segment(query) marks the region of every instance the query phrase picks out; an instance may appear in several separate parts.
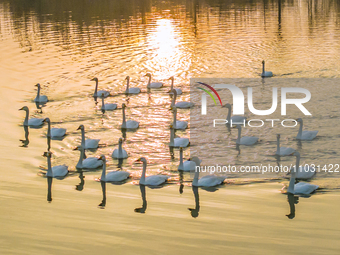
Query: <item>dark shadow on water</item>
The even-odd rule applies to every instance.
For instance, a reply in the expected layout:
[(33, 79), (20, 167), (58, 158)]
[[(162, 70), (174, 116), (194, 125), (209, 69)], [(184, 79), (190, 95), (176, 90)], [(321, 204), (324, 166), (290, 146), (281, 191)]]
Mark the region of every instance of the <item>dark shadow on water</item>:
[(47, 193), (47, 200), (48, 202), (52, 202), (52, 184), (53, 178), (51, 177), (47, 177), (47, 182), (48, 186)]
[(79, 176), (78, 176), (80, 180), (80, 183), (77, 185), (75, 187), (76, 190), (81, 191), (84, 189), (85, 182), (84, 178), (85, 178), (83, 174), (83, 171), (81, 170), (77, 170), (78, 173), (79, 171)]
[(23, 125), (25, 134), (25, 138), (24, 140), (22, 139), (19, 140), (22, 144), (21, 143), (20, 147), (28, 147), (29, 141), (29, 128), (28, 126), (24, 126)]
[(188, 208), (188, 209), (190, 212), (192, 217), (197, 218), (199, 215), (200, 207), (199, 196), (198, 187), (194, 186), (192, 186), (192, 190), (194, 195), (195, 201), (195, 208)]
[(133, 210), (137, 213), (145, 213), (147, 208), (146, 192), (145, 185), (139, 185), (142, 199), (142, 207), (138, 208), (136, 208)]
[(102, 199), (101, 203), (97, 206), (101, 209), (105, 209), (106, 203), (106, 182), (102, 181), (100, 181), (102, 190)]

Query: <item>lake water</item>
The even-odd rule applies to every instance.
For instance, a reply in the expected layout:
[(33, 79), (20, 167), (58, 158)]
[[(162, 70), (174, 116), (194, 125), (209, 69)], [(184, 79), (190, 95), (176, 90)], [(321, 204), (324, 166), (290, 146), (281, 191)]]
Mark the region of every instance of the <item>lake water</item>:
[[(100, 1), (82, 0), (49, 2), (17, 0), (13, 1), (0, 0), (0, 46), (1, 106), (0, 188), (1, 254), (75, 254), (82, 253), (121, 254), (200, 254), (228, 252), (235, 254), (280, 254), (284, 253), (339, 254), (339, 236), (340, 185), (338, 176), (317, 175), (311, 182), (322, 188), (309, 198), (299, 198), (296, 204), (280, 191), (289, 182), (281, 176), (258, 177), (233, 174), (217, 190), (192, 189), (190, 174), (181, 175), (177, 172), (179, 150), (170, 151), (168, 144), (172, 119), (170, 108), (170, 76), (175, 76), (175, 86), (184, 92), (177, 100), (190, 101), (190, 78), (196, 78), (229, 78), (256, 79), (262, 71), (261, 61), (266, 59), (266, 68), (275, 74), (275, 78), (251, 83), (258, 96), (268, 96), (275, 81), (281, 78), (279, 86), (287, 86), (283, 81), (301, 79), (312, 94), (312, 100), (307, 107), (314, 115), (305, 119), (305, 129), (319, 131), (317, 140), (300, 144), (293, 139), (298, 129), (288, 131), (281, 129), (283, 145), (298, 148), (304, 162), (339, 164), (339, 110), (338, 79), (325, 80), (340, 77), (340, 4), (336, 1), (205, 1), (201, 0), (175, 1)], [(116, 170), (119, 162), (110, 157), (120, 137), (125, 136), (124, 147), (131, 156), (121, 164), (121, 169), (130, 171), (134, 177), (122, 185), (106, 184), (106, 206), (98, 206), (102, 201), (102, 184), (95, 180), (101, 176), (101, 170), (80, 173), (75, 168), (80, 153), (73, 149), (80, 144), (79, 124), (85, 125), (87, 138), (101, 138), (98, 150), (87, 152), (87, 156), (106, 155), (109, 170)], [(40, 129), (30, 129), (27, 137), (23, 126), (24, 112), (17, 110), (26, 104), (29, 108), (31, 117), (50, 117), (53, 126), (67, 128), (67, 136), (61, 141), (51, 140), (52, 165), (67, 164), (72, 173), (63, 180), (53, 180), (50, 195), (52, 202), (48, 204), (48, 180), (42, 173), (47, 164), (42, 154), (47, 150), (46, 126)], [(256, 148), (250, 147), (235, 150), (236, 130), (221, 135), (218, 140), (225, 139), (229, 152), (227, 160), (237, 165), (276, 161), (270, 154), (275, 151), (275, 131), (267, 128), (258, 132), (246, 129), (244, 134), (259, 135), (262, 141)], [(137, 185), (141, 172), (141, 165), (134, 162), (140, 157), (148, 158), (148, 174), (164, 173), (170, 176), (170, 184), (158, 189), (146, 188), (145, 192)], [(95, 82), (89, 80), (95, 77), (99, 78), (99, 89), (109, 90), (112, 96), (104, 101), (118, 104), (118, 111), (101, 113), (99, 99), (97, 105), (93, 98)], [(127, 118), (140, 121), (140, 129), (123, 134), (119, 128), (122, 120), (121, 103), (127, 104)], [(43, 93), (51, 100), (41, 110), (33, 103), (36, 93), (35, 83), (41, 83)], [(152, 73), (154, 81), (164, 81), (165, 88), (146, 93), (147, 72)], [(128, 97), (124, 94), (127, 74), (131, 79), (131, 86), (142, 88), (142, 94)], [(222, 142), (200, 158), (208, 162), (220, 150)], [(178, 119), (190, 121), (190, 110), (178, 110)], [(190, 137), (190, 129), (175, 132), (179, 137)], [(296, 159), (289, 157), (282, 160), (289, 165)], [(295, 218), (291, 220), (284, 215), (292, 214), (295, 206)], [(269, 99), (260, 105), (266, 109), (271, 103)], [(226, 108), (216, 112), (225, 118)], [(304, 77), (325, 83), (310, 83)], [(189, 158), (190, 149), (185, 149), (184, 157)], [(295, 110), (290, 117), (298, 117)]]

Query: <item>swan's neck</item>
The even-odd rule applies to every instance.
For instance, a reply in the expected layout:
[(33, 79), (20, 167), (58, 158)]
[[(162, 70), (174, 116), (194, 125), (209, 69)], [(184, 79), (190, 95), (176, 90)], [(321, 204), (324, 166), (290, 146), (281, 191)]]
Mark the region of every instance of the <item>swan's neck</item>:
[(143, 162), (143, 169), (140, 181), (141, 184), (144, 184), (145, 182), (145, 178), (146, 172), (147, 162)]
[(49, 120), (48, 122), (48, 126), (47, 137), (51, 137), (51, 124)]
[(24, 125), (28, 126), (29, 112), (29, 110), (26, 110), (26, 114), (24, 122)]
[(175, 107), (176, 97), (177, 97), (177, 93), (174, 93), (172, 100), (171, 106), (174, 107)]
[(101, 109), (105, 109), (105, 105), (104, 107), (105, 104), (104, 101), (104, 97), (102, 97), (102, 104)]
[(174, 85), (174, 79), (171, 79), (171, 91), (173, 89)]
[(126, 128), (126, 118), (125, 113), (125, 109), (123, 106), (122, 110), (123, 116), (122, 128)]
[(173, 115), (173, 127), (176, 128), (177, 114), (177, 110), (174, 110)]
[(126, 93), (130, 92), (129, 91), (129, 79), (127, 79)]
[(263, 61), (262, 66), (262, 72), (264, 75), (265, 71), (265, 63)]
[(198, 187), (193, 187), (193, 189), (195, 200), (195, 210), (199, 211), (200, 207), (199, 198)]
[(81, 137), (82, 135), (81, 146), (84, 150), (85, 148), (85, 130), (83, 129), (81, 129)]
[(195, 173), (194, 178), (192, 184), (193, 186), (197, 186), (198, 184), (199, 174), (200, 168), (201, 167), (197, 166), (195, 168)]
[(230, 124), (231, 117), (231, 109), (232, 108), (228, 107), (228, 112), (227, 119), (229, 126), (231, 123)]
[(47, 176), (49, 177), (53, 177), (52, 170), (51, 161), (51, 157), (47, 157), (47, 161), (48, 167)]
[(180, 149), (180, 162), (179, 166), (183, 166), (183, 151), (184, 150)]
[(280, 139), (281, 138), (277, 137), (277, 152), (275, 153), (279, 154), (280, 152)]
[(76, 168), (82, 168), (82, 164), (84, 157), (84, 153), (85, 153), (83, 148), (81, 148), (80, 151), (80, 157), (78, 162), (76, 166)]
[(95, 95), (97, 95), (98, 85), (98, 80), (96, 80), (95, 93)]
[(298, 133), (297, 138), (300, 139), (302, 135), (303, 123), (304, 122), (300, 122), (299, 130)]
[(105, 181), (106, 173), (106, 163), (104, 160), (103, 165), (102, 173), (101, 177), (101, 181)]
[(38, 100), (40, 97), (40, 86), (38, 86), (37, 90), (37, 94), (36, 99)]
[(150, 88), (151, 80), (151, 76), (149, 76), (147, 87), (148, 88)]
[(120, 157), (124, 156), (122, 155), (123, 153), (122, 144), (120, 141), (118, 151), (119, 158)]
[(291, 171), (291, 176), (287, 192), (290, 193), (294, 194), (294, 189), (296, 176), (296, 172), (300, 170), (299, 169), (300, 156), (296, 156), (296, 163), (295, 170)]
[(238, 134), (237, 143), (240, 143), (241, 137), (241, 128), (238, 129)]
[(175, 129), (171, 128), (170, 133), (170, 146), (174, 146), (174, 130)]

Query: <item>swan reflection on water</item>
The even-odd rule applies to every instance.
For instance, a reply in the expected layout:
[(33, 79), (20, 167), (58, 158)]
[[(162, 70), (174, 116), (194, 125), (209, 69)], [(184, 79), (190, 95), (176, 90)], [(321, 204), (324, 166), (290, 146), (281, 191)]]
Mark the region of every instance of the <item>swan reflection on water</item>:
[(189, 211), (190, 209), (191, 215), (192, 217), (197, 218), (199, 215), (200, 207), (199, 196), (198, 187), (196, 186), (192, 186), (193, 194), (194, 192), (195, 202), (195, 208), (188, 208)]
[(287, 194), (287, 198), (290, 208), (290, 214), (286, 215), (289, 219), (294, 219), (295, 217), (295, 204), (298, 204), (299, 202), (299, 197), (294, 195), (294, 194), (289, 193)]
[(105, 209), (106, 203), (106, 182), (104, 181), (100, 181), (102, 190), (102, 200), (100, 204), (98, 205), (100, 209)]
[(77, 172), (79, 172), (79, 176), (78, 176), (80, 180), (80, 183), (78, 185), (74, 185), (76, 186), (75, 190), (80, 191), (82, 191), (84, 188), (85, 182), (84, 178), (85, 178), (83, 174), (83, 171), (80, 169), (78, 169)]
[(27, 126), (23, 126), (24, 128), (25, 133), (25, 137), (24, 141), (23, 139), (18, 140), (22, 143), (20, 146), (21, 147), (28, 147), (29, 141), (29, 127)]
[(52, 185), (53, 177), (47, 177), (48, 190), (47, 191), (47, 200), (49, 203), (52, 202), (52, 190), (51, 192), (52, 188)]
[(139, 186), (140, 188), (141, 193), (142, 201), (143, 202), (142, 207), (138, 208), (136, 208), (133, 210), (137, 213), (145, 213), (147, 208), (146, 192), (145, 185), (140, 184)]

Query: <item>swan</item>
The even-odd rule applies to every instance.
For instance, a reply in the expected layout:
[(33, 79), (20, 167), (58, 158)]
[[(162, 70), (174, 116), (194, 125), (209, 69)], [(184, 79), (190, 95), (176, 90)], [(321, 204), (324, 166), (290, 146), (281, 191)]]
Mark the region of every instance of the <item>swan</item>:
[(51, 152), (45, 152), (43, 156), (47, 157), (48, 171), (47, 169), (46, 177), (50, 177), (59, 178), (63, 177), (67, 175), (69, 171), (68, 170), (68, 166), (64, 165), (60, 165), (52, 167), (51, 166)]
[(102, 174), (100, 180), (100, 181), (109, 182), (121, 182), (129, 178), (130, 177), (130, 173), (126, 171), (112, 171), (106, 174), (106, 160), (105, 155), (100, 155), (102, 156), (98, 159), (101, 159), (103, 163), (103, 167)]
[(132, 120), (130, 120), (126, 121), (125, 112), (126, 105), (123, 102), (122, 106), (123, 116), (123, 121), (121, 127), (123, 129), (137, 129), (139, 126), (139, 122)]
[(143, 164), (143, 170), (142, 175), (140, 179), (139, 184), (149, 186), (158, 186), (164, 183), (168, 180), (168, 176), (164, 175), (154, 175), (146, 177), (145, 178), (146, 172), (147, 162), (145, 158), (143, 157), (140, 158), (136, 161), (138, 162), (142, 162)]
[(227, 108), (228, 108), (227, 122), (227, 124), (231, 125), (231, 127), (233, 123), (238, 124), (244, 124), (246, 121), (246, 117), (238, 115), (235, 115), (231, 117), (231, 110), (232, 106), (228, 103), (223, 106)]
[(267, 77), (272, 77), (273, 75), (274, 74), (270, 71), (265, 71), (265, 62), (263, 59), (262, 64), (262, 72), (261, 77), (264, 77), (262, 78)]
[(303, 127), (303, 120), (300, 118), (296, 119), (296, 120), (299, 124), (300, 122), (300, 125), (298, 133), (296, 137), (296, 139), (301, 140), (313, 140), (317, 135), (318, 131), (302, 131)]
[(98, 92), (98, 78), (94, 77), (96, 78), (91, 79), (91, 81), (95, 81), (96, 82), (95, 91), (93, 95), (95, 97), (101, 97), (103, 95), (105, 98), (109, 96), (110, 94), (110, 92), (103, 90), (99, 90)]
[(175, 89), (173, 89), (172, 91), (171, 89), (171, 94), (172, 92), (174, 96), (173, 96), (171, 104), (171, 107), (176, 107), (182, 109), (186, 109), (190, 108), (194, 106), (194, 103), (190, 102), (183, 101), (179, 102), (176, 103), (176, 101), (177, 93)]
[(174, 88), (174, 80), (174, 76), (172, 76), (169, 78), (171, 81), (171, 88), (169, 92), (170, 92), (174, 89), (176, 90), (177, 94), (177, 95), (181, 95), (182, 94), (182, 90), (178, 88)]
[(139, 94), (141, 92), (140, 88), (135, 87), (129, 88), (130, 78), (129, 76), (126, 76), (127, 84), (125, 93), (128, 94)]
[(147, 86), (148, 89), (155, 88), (159, 88), (163, 87), (163, 83), (159, 82), (152, 82), (151, 84), (151, 75), (152, 74), (148, 73), (144, 76), (150, 77), (149, 78)]
[(123, 159), (128, 158), (128, 153), (127, 155), (126, 149), (125, 151), (122, 147), (123, 139), (121, 138), (119, 138), (119, 145), (118, 149), (115, 149), (112, 154), (112, 157), (118, 159)]
[(246, 136), (241, 138), (241, 127), (240, 125), (236, 125), (236, 126), (238, 130), (238, 137), (236, 143), (240, 145), (253, 145), (258, 142), (258, 139), (260, 138), (253, 136)]
[(175, 106), (170, 108), (172, 111), (173, 109), (173, 124), (172, 124), (175, 130), (183, 130), (187, 128), (188, 124), (188, 122), (186, 121), (178, 121), (177, 118), (177, 107)]
[(101, 109), (103, 111), (107, 111), (116, 110), (117, 108), (117, 104), (111, 103), (109, 103), (105, 104), (104, 101), (104, 97), (105, 99), (104, 95), (101, 95), (102, 100), (102, 104)]
[(84, 125), (80, 125), (77, 130), (79, 130), (80, 128), (82, 137), (81, 146), (85, 149), (94, 149), (98, 148), (98, 146), (100, 139), (86, 139), (85, 141), (85, 129)]
[(189, 139), (187, 138), (174, 138), (174, 129), (172, 125), (170, 125), (170, 142), (169, 146), (172, 147), (188, 147), (190, 143)]
[(296, 178), (297, 178), (295, 169), (298, 169), (300, 160), (300, 153), (296, 151), (293, 155), (296, 156), (296, 165), (294, 171), (291, 172), (291, 176), (288, 188), (287, 193), (304, 195), (308, 195), (315, 191), (315, 190), (319, 188), (320, 187), (316, 185), (303, 182), (300, 182), (296, 184), (295, 183)]
[(226, 178), (226, 176), (207, 175), (199, 179), (199, 175), (200, 169), (199, 167), (201, 162), (197, 157), (193, 157), (192, 160), (193, 161), (194, 161), (196, 165), (195, 169), (195, 173), (194, 178), (192, 182), (192, 186), (201, 187), (213, 187), (222, 184)]
[[(194, 171), (196, 167), (196, 163), (192, 160), (190, 160), (190, 159), (184, 162), (183, 161), (183, 149), (184, 148), (180, 147), (180, 163), (178, 167), (178, 170), (187, 172), (190, 171)], [(201, 160), (198, 161), (201, 162)]]
[(280, 134), (277, 134), (277, 149), (275, 155), (282, 156), (287, 156), (293, 154), (295, 151), (295, 149), (288, 147), (280, 147)]
[(102, 166), (103, 165), (103, 161), (99, 158), (95, 157), (89, 157), (85, 159), (84, 158), (85, 153), (84, 148), (80, 146), (81, 147), (77, 147), (76, 150), (80, 150), (80, 157), (78, 162), (76, 166), (77, 169), (95, 169)]
[(34, 98), (34, 102), (39, 103), (44, 103), (48, 102), (48, 100), (47, 96), (43, 95), (40, 95), (40, 90), (41, 88), (39, 83), (38, 83), (34, 86), (37, 86), (37, 95), (35, 99)]
[(51, 128), (50, 118), (49, 120), (49, 118), (45, 118), (44, 121), (48, 123), (48, 126), (47, 137), (54, 138), (60, 138), (64, 136), (65, 136), (66, 132), (66, 129), (64, 128)]
[(23, 124), (25, 126), (35, 127), (39, 127), (43, 125), (44, 123), (44, 119), (42, 118), (30, 118), (29, 120), (29, 108), (26, 106), (23, 107), (18, 110), (24, 110), (26, 112), (26, 116)]

